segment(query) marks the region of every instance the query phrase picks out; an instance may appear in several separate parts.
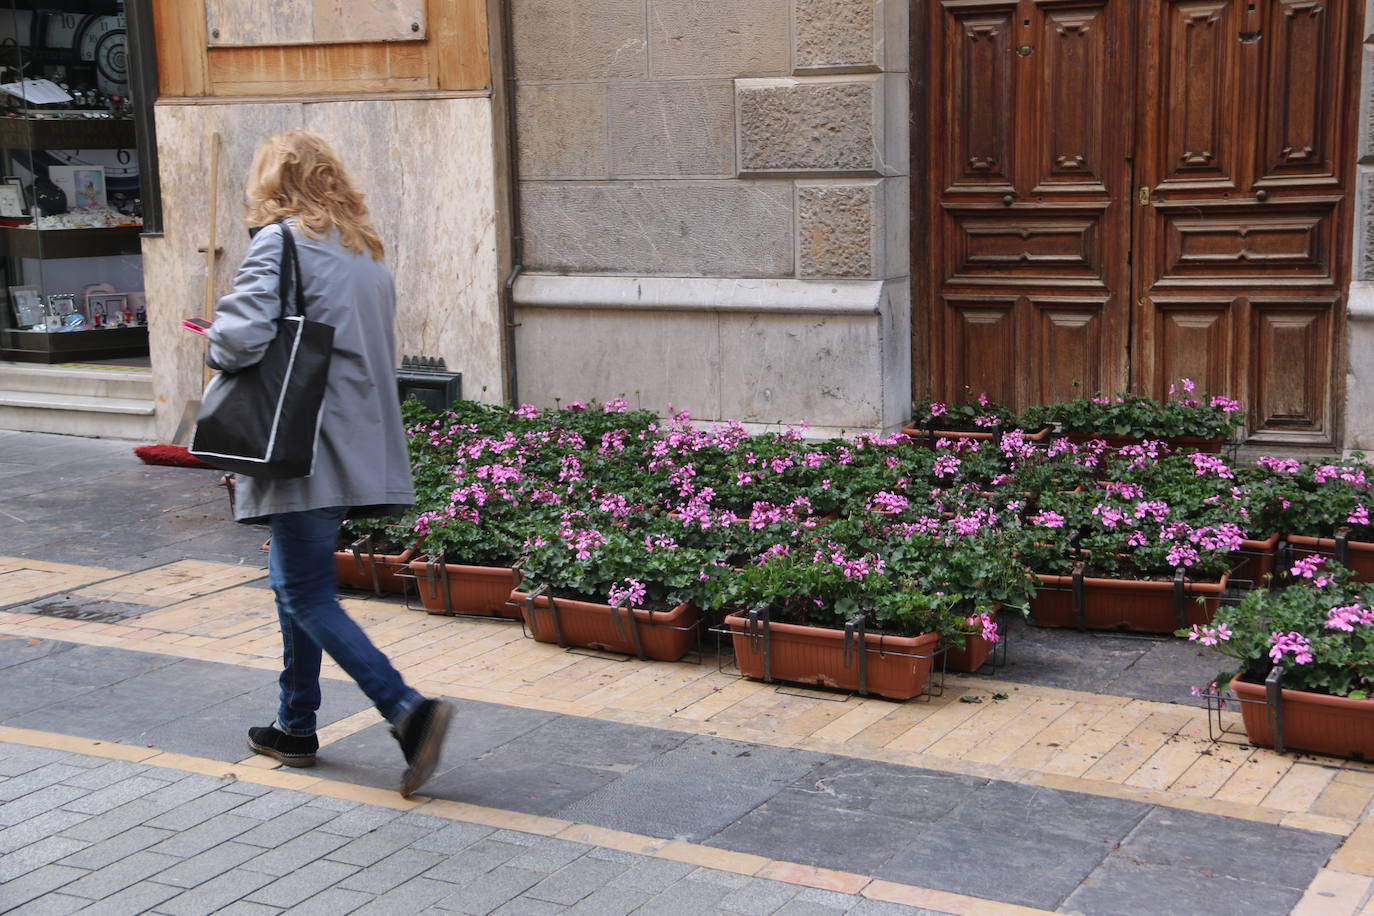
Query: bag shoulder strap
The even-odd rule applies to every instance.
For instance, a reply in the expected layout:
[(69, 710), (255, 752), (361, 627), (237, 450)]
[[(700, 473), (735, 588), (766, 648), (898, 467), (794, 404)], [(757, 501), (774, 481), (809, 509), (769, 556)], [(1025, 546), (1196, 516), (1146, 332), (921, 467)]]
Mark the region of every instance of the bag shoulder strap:
[[(298, 252), (292, 230), (286, 221), (277, 224), (281, 227), (282, 241), (282, 250), (279, 271), (279, 298), (281, 305), (281, 317), (292, 315), (305, 316), (305, 305), (303, 291), (303, 282)], [(288, 296), (292, 286), (291, 280), (294, 276), (294, 300)], [(288, 311), (288, 302), (292, 302), (294, 310)]]

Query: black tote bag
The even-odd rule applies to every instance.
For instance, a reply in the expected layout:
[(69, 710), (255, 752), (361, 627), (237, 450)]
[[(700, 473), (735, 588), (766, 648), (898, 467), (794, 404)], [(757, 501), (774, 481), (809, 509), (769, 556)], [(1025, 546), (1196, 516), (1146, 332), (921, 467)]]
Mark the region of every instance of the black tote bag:
[[(331, 357), (334, 329), (329, 325), (306, 318), (299, 260), (291, 229), (283, 222), (279, 288), (281, 308), (276, 335), (259, 363), (236, 372), (222, 372), (210, 381), (204, 392), (190, 453), (216, 468), (257, 478), (284, 479), (309, 476), (312, 470)], [(287, 295), (294, 278), (294, 298)], [(295, 308), (288, 312), (288, 302), (293, 302)]]

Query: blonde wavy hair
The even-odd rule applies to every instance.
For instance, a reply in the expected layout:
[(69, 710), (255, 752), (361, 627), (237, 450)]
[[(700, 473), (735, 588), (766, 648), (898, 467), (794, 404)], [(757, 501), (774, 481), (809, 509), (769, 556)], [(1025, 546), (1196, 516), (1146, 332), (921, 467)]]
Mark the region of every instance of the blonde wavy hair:
[(384, 256), (383, 244), (372, 222), (362, 194), (355, 190), (338, 158), (323, 138), (311, 131), (297, 130), (275, 135), (267, 140), (255, 155), (249, 174), (245, 222), (250, 226), (268, 225), (293, 216), (304, 234), (314, 240), (336, 228), (343, 246), (356, 253), (366, 253), (379, 260)]

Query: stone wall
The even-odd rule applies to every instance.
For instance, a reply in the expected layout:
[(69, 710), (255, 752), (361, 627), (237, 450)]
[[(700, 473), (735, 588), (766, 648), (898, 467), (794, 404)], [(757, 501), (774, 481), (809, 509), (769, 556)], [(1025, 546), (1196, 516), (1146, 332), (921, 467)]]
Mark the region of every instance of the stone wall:
[(1361, 63), (1361, 97), (1356, 194), (1356, 215), (1355, 250), (1353, 254), (1353, 280), (1348, 297), (1347, 330), (1348, 339), (1344, 445), (1346, 449), (1374, 452), (1374, 0), (1365, 0), (1363, 57)]
[(520, 400), (540, 403), (625, 395), (652, 409), (683, 408), (704, 419), (731, 417), (757, 424), (804, 421), (826, 430), (892, 428), (906, 418), (910, 391), (910, 315), (907, 3), (894, 0), (511, 0), (523, 277), (515, 286)]
[(156, 123), (164, 212), (164, 235), (142, 242), (159, 437), (170, 439), (188, 399), (198, 397), (202, 384), (203, 340), (178, 329), (182, 318), (201, 313), (205, 273), (204, 254), (197, 252), (208, 236), (208, 138), (215, 130), (222, 136), (217, 237), (225, 252), (218, 262), (214, 286), (218, 296), (229, 289), (249, 239), (241, 219), (245, 180), (254, 151), (268, 135), (300, 127), (321, 133), (335, 147), (367, 201), (387, 249), (386, 260), (395, 275), (398, 302), (397, 353), (444, 357), (449, 367), (462, 372), (465, 396), (500, 401), (504, 396), (501, 348), (492, 104), (489, 98), (299, 103), (170, 104), (156, 107)]

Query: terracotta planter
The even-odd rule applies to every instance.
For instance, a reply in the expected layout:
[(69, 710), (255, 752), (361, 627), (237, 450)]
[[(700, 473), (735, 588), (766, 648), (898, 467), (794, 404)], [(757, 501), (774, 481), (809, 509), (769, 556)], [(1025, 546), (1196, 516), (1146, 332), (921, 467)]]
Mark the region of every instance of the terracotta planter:
[[(1283, 707), (1283, 745), (1285, 749), (1294, 749), (1364, 760), (1374, 760), (1374, 700), (1357, 700), (1283, 688), (1281, 692)], [(1243, 701), (1239, 704), (1248, 739), (1256, 745), (1274, 747), (1275, 739), (1264, 686), (1233, 679), (1229, 688)]]
[[(1346, 564), (1355, 574), (1355, 580), (1363, 582), (1374, 582), (1374, 542), (1347, 541), (1348, 554)], [(1332, 538), (1317, 538), (1289, 534), (1286, 539), (1297, 550), (1304, 553), (1334, 557), (1336, 553), (1336, 541)]]
[(410, 562), (409, 569), (415, 576), (422, 604), (429, 614), (455, 614), (520, 619), (520, 610), (510, 603), (511, 591), (516, 581), (515, 570), (507, 567), (486, 567), (430, 562), (427, 558), (421, 557)]
[[(929, 431), (916, 425), (908, 425), (901, 429), (903, 433), (915, 439), (933, 438), (960, 439), (967, 439), (984, 441), (993, 439), (995, 434), (989, 431), (953, 430), (945, 430), (937, 429)], [(1047, 427), (1035, 432), (1025, 432), (1025, 442), (1040, 443), (1046, 441), (1052, 433), (1052, 427)]]
[(645, 658), (664, 661), (678, 661), (695, 646), (699, 611), (692, 603), (682, 603), (670, 611), (653, 612), (643, 609), (614, 608), (608, 605), (557, 598), (551, 600), (546, 594), (535, 598), (531, 608), (527, 593), (517, 590), (508, 594), (536, 642), (575, 646), (634, 655), (641, 654)]
[[(769, 673), (772, 679), (851, 690), (860, 689), (857, 653), (851, 653), (847, 666), (844, 651), (844, 630), (772, 622), (769, 626)], [(864, 661), (867, 693), (899, 700), (908, 700), (923, 693), (926, 688), (939, 636), (933, 633), (910, 637), (865, 633)], [(756, 679), (765, 679), (763, 640), (751, 638), (746, 631), (747, 619), (739, 614), (731, 614), (725, 618), (725, 626), (731, 631), (735, 657), (741, 674)]]
[[(405, 569), (417, 552), (412, 548), (395, 555), (372, 554), (362, 550), (341, 550), (334, 553), (336, 576), (339, 585), (366, 590), (378, 590), (382, 592), (401, 593), (405, 592), (406, 580), (397, 577), (397, 573)], [(376, 575), (374, 581), (374, 565)]]
[(1277, 551), (1280, 535), (1276, 533), (1265, 540), (1244, 540), (1240, 549), (1242, 556), (1240, 563), (1231, 572), (1233, 578), (1246, 580), (1257, 586), (1263, 581), (1263, 577), (1274, 572)]
[[(1208, 439), (1193, 437), (1180, 436), (1178, 437), (1158, 437), (1158, 441), (1162, 441), (1176, 452), (1198, 452), (1210, 454), (1220, 454), (1226, 440), (1225, 436)], [(1141, 445), (1147, 437), (1129, 436), (1099, 433), (1065, 432), (1063, 437), (1076, 444), (1080, 445), (1092, 440), (1103, 440), (1110, 449), (1118, 449), (1124, 446)]]
[[(945, 658), (946, 670), (963, 673), (970, 673), (980, 670), (992, 653), (996, 644), (977, 634), (971, 634), (964, 638), (961, 645), (948, 648)], [(994, 611), (993, 616), (995, 620), (999, 611)]]
[[(1137, 632), (1170, 633), (1179, 628), (1175, 607), (1174, 585), (1172, 581), (1162, 582), (1084, 577), (1083, 581), (1084, 625), (1089, 629), (1127, 630)], [(1031, 602), (1031, 618), (1036, 625), (1050, 627), (1077, 627), (1079, 623), (1073, 600), (1073, 576), (1037, 574), (1041, 585)], [(1229, 577), (1224, 574), (1219, 582), (1197, 582), (1187, 579), (1184, 590), (1184, 625), (1205, 624), (1211, 621)], [(1193, 599), (1203, 595), (1209, 599), (1201, 604)]]

